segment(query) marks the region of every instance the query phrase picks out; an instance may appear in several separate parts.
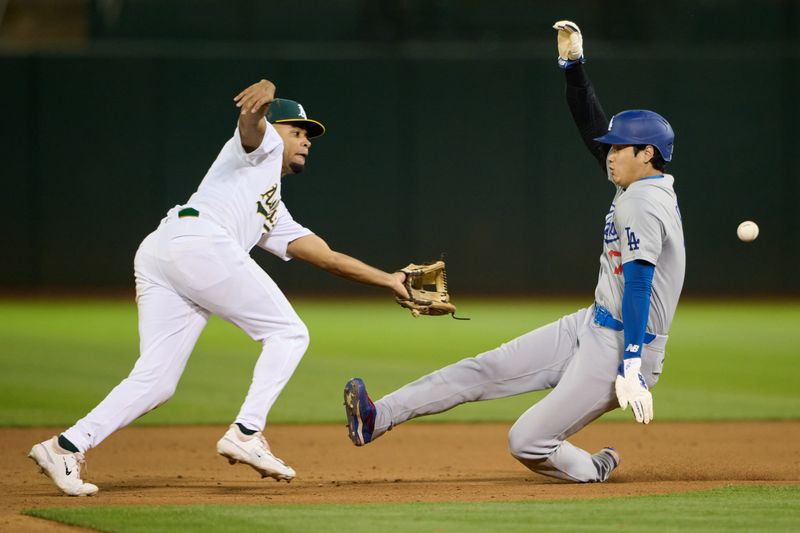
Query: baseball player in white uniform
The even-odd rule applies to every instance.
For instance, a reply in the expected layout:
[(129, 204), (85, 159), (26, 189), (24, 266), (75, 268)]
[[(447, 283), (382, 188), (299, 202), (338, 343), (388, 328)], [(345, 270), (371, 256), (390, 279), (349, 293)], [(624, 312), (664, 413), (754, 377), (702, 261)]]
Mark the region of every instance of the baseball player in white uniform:
[(667, 337), (682, 288), (685, 268), (685, 252), (682, 225), (672, 177), (662, 171), (672, 157), (674, 135), (668, 122), (658, 114), (643, 110), (624, 111), (607, 120), (584, 69), (582, 36), (576, 24), (562, 20), (554, 26), (558, 31), (559, 65), (565, 70), (568, 104), (585, 143), (615, 186), (615, 195), (602, 226), (603, 249), (593, 305), (530, 332), (485, 353), (462, 360), (414, 381), (372, 403), (362, 379), (353, 377), (346, 385), (344, 394), (349, 436), (356, 446), (365, 445), (407, 420), (444, 411), (462, 403), (505, 397), (537, 390), (553, 389), (547, 396), (527, 410), (515, 423), (508, 434), (511, 454), (534, 472), (574, 482), (604, 482), (619, 463), (619, 453), (607, 447), (592, 455), (568, 442), (569, 437), (606, 412), (630, 404), (637, 422), (648, 424), (654, 416), (651, 389), (658, 380), (663, 366)]
[(326, 131), (320, 122), (308, 118), (302, 106), (294, 101), (274, 98), (275, 86), (265, 79), (242, 91), (234, 100), (240, 109), (238, 126), (187, 203), (171, 208), (157, 229), (142, 241), (135, 258), (136, 298), (139, 316), (140, 356), (131, 373), (91, 412), (60, 435), (34, 446), (29, 455), (66, 495), (94, 495), (99, 489), (79, 476), (85, 453), (116, 431), (167, 401), (173, 394), (198, 337), (212, 314), (222, 317), (262, 343), (262, 351), (256, 363), (251, 386), (236, 419), (217, 445), (217, 451), (232, 463), (244, 462), (265, 477), (290, 481), (296, 471), (272, 454), (262, 433), (269, 410), (298, 365), (309, 343), (309, 332), (279, 288), (248, 254), (255, 244), (286, 261), (296, 257), (344, 278), (391, 289), (398, 295), (407, 298), (403, 273), (386, 273), (329, 248), (323, 239), (293, 220), (281, 197), (281, 177), (302, 172), (313, 139)]

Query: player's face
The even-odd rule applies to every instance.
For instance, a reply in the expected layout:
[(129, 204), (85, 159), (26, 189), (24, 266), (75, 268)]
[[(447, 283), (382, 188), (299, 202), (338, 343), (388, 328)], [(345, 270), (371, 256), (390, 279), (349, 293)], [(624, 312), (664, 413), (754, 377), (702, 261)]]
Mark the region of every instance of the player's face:
[(653, 155), (651, 146), (635, 154), (633, 145), (612, 145), (607, 156), (607, 165), (611, 179), (618, 187), (626, 188), (637, 180), (652, 174), (653, 170), (649, 163)]
[(297, 174), (303, 171), (307, 157), (309, 153), (311, 142), (307, 136), (307, 131), (303, 128), (297, 125), (289, 124), (273, 124), (276, 130), (282, 138), (284, 146), (282, 170), (282, 176), (293, 174)]

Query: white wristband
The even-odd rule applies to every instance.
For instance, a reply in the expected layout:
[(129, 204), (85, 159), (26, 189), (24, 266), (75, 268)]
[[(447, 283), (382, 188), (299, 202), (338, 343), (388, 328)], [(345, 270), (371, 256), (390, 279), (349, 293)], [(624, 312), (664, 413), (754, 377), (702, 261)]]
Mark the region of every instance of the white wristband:
[(623, 360), (623, 375), (628, 376), (634, 373), (639, 373), (641, 369), (641, 357), (635, 357), (633, 358), (628, 358)]

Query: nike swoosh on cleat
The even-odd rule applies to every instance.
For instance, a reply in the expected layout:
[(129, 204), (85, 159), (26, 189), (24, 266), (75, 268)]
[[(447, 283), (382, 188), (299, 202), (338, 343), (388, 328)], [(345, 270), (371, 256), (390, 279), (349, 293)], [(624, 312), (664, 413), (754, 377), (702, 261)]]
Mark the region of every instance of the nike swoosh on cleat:
[(70, 471), (67, 464), (65, 460), (64, 461), (65, 471), (67, 476), (71, 475), (72, 471)]

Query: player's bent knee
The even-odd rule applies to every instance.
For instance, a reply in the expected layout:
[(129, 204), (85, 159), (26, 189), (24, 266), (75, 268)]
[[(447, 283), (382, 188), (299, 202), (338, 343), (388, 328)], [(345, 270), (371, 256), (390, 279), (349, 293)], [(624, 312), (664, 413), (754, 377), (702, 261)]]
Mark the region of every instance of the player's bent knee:
[(303, 322), (298, 320), (298, 321), (291, 324), (287, 329), (287, 335), (293, 338), (297, 341), (303, 343), (307, 345), (310, 339), (310, 335), (309, 331), (307, 327)]
[(164, 382), (154, 384), (149, 394), (153, 404), (152, 410), (153, 409), (167, 402), (175, 393), (177, 389), (177, 382), (163, 383)]
[(521, 461), (529, 467), (536, 462), (542, 462), (548, 459), (555, 449), (551, 442), (547, 442), (532, 436), (512, 427), (509, 432), (508, 439), (509, 450), (512, 456)]
[(285, 343), (289, 343), (294, 347), (294, 351), (299, 352), (301, 356), (306, 350), (310, 343), (310, 335), (308, 329), (302, 321), (298, 321), (264, 338), (262, 342), (265, 346), (272, 341), (279, 338)]
[(293, 328), (295, 340), (301, 345), (303, 353), (308, 347), (310, 343), (310, 334), (308, 328), (301, 322)]

